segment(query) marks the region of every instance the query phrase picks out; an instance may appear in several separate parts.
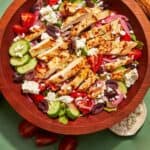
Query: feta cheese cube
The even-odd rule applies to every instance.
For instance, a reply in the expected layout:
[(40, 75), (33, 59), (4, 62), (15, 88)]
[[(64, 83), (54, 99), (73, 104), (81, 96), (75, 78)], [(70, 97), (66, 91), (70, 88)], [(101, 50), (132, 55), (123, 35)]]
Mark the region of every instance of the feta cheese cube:
[(98, 49), (96, 48), (92, 48), (88, 50), (87, 54), (88, 56), (97, 55), (98, 53)]
[(34, 81), (29, 81), (25, 80), (21, 87), (22, 87), (23, 94), (24, 93), (37, 94), (39, 94), (40, 90), (39, 87), (39, 83), (38, 83)]
[(126, 73), (124, 77), (126, 86), (128, 87), (132, 87), (130, 86), (133, 85), (136, 81), (137, 80), (139, 75), (138, 74), (136, 67), (135, 69), (133, 69), (127, 73)]
[(66, 96), (68, 95), (64, 96), (60, 96), (58, 99), (58, 100), (67, 104), (72, 102), (74, 99), (70, 96)]
[(51, 92), (48, 92), (47, 96), (44, 98), (45, 100), (50, 101), (55, 101), (56, 99), (56, 94), (55, 93), (50, 91)]
[(76, 48), (79, 49), (84, 48), (86, 45), (86, 39), (84, 38), (80, 39), (76, 39), (75, 42)]

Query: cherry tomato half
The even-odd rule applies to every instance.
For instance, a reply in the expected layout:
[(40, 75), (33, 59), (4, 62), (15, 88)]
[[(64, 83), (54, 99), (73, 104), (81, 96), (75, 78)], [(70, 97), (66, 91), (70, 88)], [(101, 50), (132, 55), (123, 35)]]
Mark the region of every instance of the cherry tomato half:
[(137, 60), (141, 58), (142, 57), (142, 53), (141, 50), (137, 49), (132, 50), (129, 54), (130, 57), (133, 57), (134, 60)]
[(22, 25), (27, 28), (31, 27), (34, 23), (36, 18), (34, 14), (29, 12), (23, 12), (22, 14), (21, 12), (21, 17)]
[(102, 63), (103, 59), (103, 55), (99, 55), (101, 54), (97, 55), (89, 56), (87, 58), (88, 62), (91, 66), (91, 69), (94, 70), (92, 71), (96, 73), (99, 69)]
[(27, 32), (28, 31), (27, 28), (24, 27), (18, 24), (14, 24), (16, 25), (13, 25), (13, 31), (17, 34), (22, 34)]

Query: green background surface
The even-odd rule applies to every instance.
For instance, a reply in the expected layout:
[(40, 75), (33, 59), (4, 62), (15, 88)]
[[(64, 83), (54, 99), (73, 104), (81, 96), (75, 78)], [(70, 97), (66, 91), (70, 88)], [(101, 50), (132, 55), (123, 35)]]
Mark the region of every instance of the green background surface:
[[(150, 150), (150, 115), (148, 115), (144, 125), (141, 129), (135, 136), (129, 137), (120, 137), (115, 135), (109, 131), (107, 130), (88, 135), (86, 135), (78, 136), (79, 144), (77, 150)], [(22, 118), (11, 108), (2, 95), (0, 95), (0, 150), (38, 150), (36, 149), (45, 150), (57, 150), (58, 145), (56, 144), (42, 148), (38, 148), (36, 147), (34, 142), (34, 138), (30, 139), (23, 139), (19, 136), (18, 131), (18, 125)], [(0, 0), (0, 16), (1, 16), (12, 1), (10, 0)], [(150, 101), (149, 103), (150, 97), (150, 90), (149, 90), (146, 95), (144, 99), (146, 103), (148, 110), (148, 114), (150, 114)]]

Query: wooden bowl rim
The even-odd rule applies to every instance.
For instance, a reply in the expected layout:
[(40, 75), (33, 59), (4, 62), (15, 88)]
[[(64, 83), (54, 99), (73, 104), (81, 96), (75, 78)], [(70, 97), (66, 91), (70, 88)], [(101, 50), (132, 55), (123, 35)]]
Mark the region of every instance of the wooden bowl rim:
[[(38, 122), (34, 117), (31, 119), (30, 115), (32, 115), (31, 112), (26, 113), (25, 111), (21, 111), (10, 99), (10, 98), (7, 93), (8, 87), (7, 85), (4, 85), (4, 79), (2, 75), (3, 71), (1, 66), (0, 68), (0, 89), (2, 93), (5, 97), (9, 103), (15, 110), (20, 115), (27, 120), (39, 127), (53, 132), (64, 134), (76, 135), (83, 134), (91, 133), (104, 129), (104, 127), (102, 128), (98, 127), (101, 125), (99, 123), (95, 124), (91, 127), (86, 127), (86, 130), (84, 126), (77, 126), (73, 128), (71, 127), (62, 125), (58, 126), (52, 124), (50, 125), (43, 124), (39, 124), (39, 120)], [(134, 105), (133, 103), (129, 104), (133, 106), (129, 107), (127, 107), (122, 111), (118, 112), (121, 114), (117, 116), (118, 118), (112, 117), (111, 121), (110, 122), (112, 123), (108, 123), (108, 127), (112, 126), (116, 121), (120, 121), (121, 119), (125, 117), (140, 103), (144, 96), (146, 92), (149, 87), (150, 83), (149, 76), (150, 78), (150, 67), (148, 67), (146, 71), (146, 72), (144, 80), (141, 85), (141, 89), (144, 89), (143, 92), (138, 91), (134, 97), (134, 99), (137, 99), (137, 101), (134, 101)], [(150, 24), (144, 13), (138, 5), (134, 0), (120, 0), (131, 10), (135, 10), (131, 12), (136, 16), (142, 27), (145, 35), (146, 39), (148, 39), (150, 36), (150, 28), (147, 28)], [(27, 0), (16, 0), (12, 2), (12, 3), (8, 8), (4, 15), (2, 17), (0, 21), (0, 48), (2, 45), (2, 40), (5, 33), (6, 28), (9, 23), (9, 22), (12, 17), (16, 12), (26, 1)], [(148, 53), (148, 66), (150, 66), (150, 39), (149, 41), (147, 40)], [(0, 67), (1, 65), (1, 63), (0, 61)], [(43, 120), (38, 119), (41, 121)], [(101, 123), (103, 124), (102, 120)]]

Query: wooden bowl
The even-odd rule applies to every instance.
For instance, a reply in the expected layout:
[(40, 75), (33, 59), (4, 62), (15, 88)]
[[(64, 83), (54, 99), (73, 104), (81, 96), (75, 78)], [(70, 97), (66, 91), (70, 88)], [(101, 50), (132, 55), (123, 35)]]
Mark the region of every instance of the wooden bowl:
[(135, 1), (131, 0), (121, 0), (119, 1), (109, 0), (111, 4), (111, 8), (129, 17), (131, 21), (131, 25), (132, 25), (139, 40), (144, 41), (145, 45), (143, 52), (143, 56), (140, 61), (139, 70), (139, 79), (134, 86), (131, 87), (128, 93), (127, 99), (122, 102), (119, 107), (117, 112), (108, 113), (104, 112), (97, 115), (86, 117), (82, 117), (74, 121), (70, 121), (68, 125), (63, 125), (59, 123), (55, 120), (49, 118), (40, 111), (36, 107), (33, 102), (29, 101), (26, 97), (22, 95), (20, 90), (20, 86), (12, 82), (12, 76), (13, 72), (9, 62), (8, 47), (10, 46), (12, 39), (14, 35), (12, 31), (12, 25), (18, 22), (21, 11), (27, 11), (31, 7), (35, 0), (30, 1), (22, 0), (15, 0), (5, 13), (1, 20), (0, 25), (0, 74), (1, 90), (6, 99), (10, 104), (21, 116), (35, 125), (46, 130), (62, 134), (67, 134), (74, 135), (85, 134), (94, 132), (102, 130), (110, 127), (114, 124), (120, 121), (135, 109), (142, 100), (149, 86), (150, 78), (149, 80), (150, 74), (150, 39), (149, 41), (150, 33), (150, 25), (144, 14), (140, 8)]

